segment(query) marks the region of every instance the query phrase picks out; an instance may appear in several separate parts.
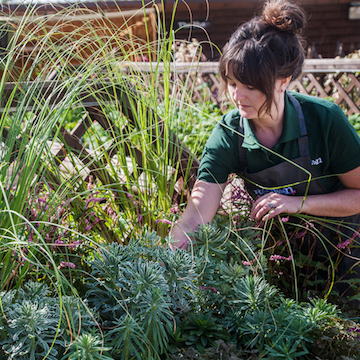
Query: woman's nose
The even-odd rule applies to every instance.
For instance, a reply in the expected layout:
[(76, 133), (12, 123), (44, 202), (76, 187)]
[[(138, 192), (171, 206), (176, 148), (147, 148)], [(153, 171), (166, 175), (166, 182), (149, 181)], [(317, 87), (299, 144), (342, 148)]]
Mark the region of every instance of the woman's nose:
[(234, 92), (233, 96), (234, 100), (239, 101), (244, 99), (245, 95), (245, 94), (244, 90), (238, 87), (237, 86), (234, 90)]

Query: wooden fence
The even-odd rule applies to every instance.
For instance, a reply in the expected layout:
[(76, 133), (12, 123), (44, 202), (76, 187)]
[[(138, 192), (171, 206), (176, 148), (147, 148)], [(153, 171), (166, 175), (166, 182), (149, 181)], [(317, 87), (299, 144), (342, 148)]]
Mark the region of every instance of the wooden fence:
[[(85, 62), (95, 54), (102, 47), (105, 52), (117, 54), (125, 54), (127, 58), (135, 61), (137, 56), (141, 55), (138, 49), (144, 47), (146, 43), (155, 44), (157, 39), (156, 22), (156, 11), (154, 7), (142, 8), (141, 4), (132, 9), (122, 10), (115, 7), (111, 11), (101, 10), (101, 3), (90, 6), (76, 6), (72, 5), (68, 8), (54, 4), (44, 4), (34, 9), (18, 6), (8, 8), (0, 6), (0, 24), (1, 28), (0, 45), (0, 51), (4, 52), (10, 42), (15, 40), (17, 47), (13, 54), (7, 54), (12, 56), (14, 63), (14, 68), (11, 74), (11, 79), (17, 80), (25, 68), (33, 70), (33, 80), (39, 71), (49, 60), (46, 55), (49, 48), (55, 47), (58, 52), (57, 56), (67, 56), (69, 49), (76, 48), (76, 54), (71, 55), (71, 64), (77, 66)], [(41, 63), (38, 58), (43, 58), (45, 64)], [(37, 66), (35, 70), (32, 61), (36, 62)], [(154, 51), (152, 58), (156, 58)], [(127, 8), (127, 4), (121, 7)], [(0, 66), (0, 76), (2, 71)]]
[[(289, 84), (289, 89), (295, 91), (324, 98), (331, 98), (346, 111), (347, 115), (356, 113), (360, 113), (360, 59), (306, 59), (305, 62), (302, 76), (296, 79)], [(218, 63), (214, 62), (206, 63), (173, 63), (171, 76), (174, 84), (176, 83), (175, 78), (187, 86), (188, 93), (191, 94), (192, 101), (197, 102), (209, 101), (218, 103), (221, 108), (225, 109), (222, 99), (217, 96), (219, 92)], [(128, 66), (137, 69), (146, 73), (150, 72), (150, 68), (155, 68), (154, 64), (144, 63), (129, 63)], [(178, 87), (173, 86), (173, 96), (175, 96)], [(162, 71), (161, 66), (158, 70)]]

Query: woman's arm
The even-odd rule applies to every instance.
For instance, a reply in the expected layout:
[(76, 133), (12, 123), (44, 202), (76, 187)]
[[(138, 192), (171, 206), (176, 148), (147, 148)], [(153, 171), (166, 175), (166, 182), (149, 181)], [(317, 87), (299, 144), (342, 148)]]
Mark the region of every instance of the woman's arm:
[(273, 193), (269, 193), (259, 198), (254, 204), (250, 215), (252, 219), (259, 220), (265, 216), (272, 218), (283, 213), (291, 214), (298, 213), (303, 213), (318, 216), (344, 217), (360, 213), (360, 167), (338, 176), (345, 188), (332, 193), (317, 195), (307, 195), (304, 202), (302, 196), (289, 196)]
[(226, 183), (221, 184), (211, 183), (199, 180), (197, 180), (192, 191), (191, 195), (184, 213), (182, 213), (180, 218), (175, 224), (171, 233), (176, 241), (171, 247), (173, 249), (176, 247), (183, 249), (187, 249), (189, 239), (189, 236), (185, 234), (189, 232), (192, 233), (197, 229), (198, 225), (202, 225), (212, 221), (215, 214), (219, 207), (220, 202)]

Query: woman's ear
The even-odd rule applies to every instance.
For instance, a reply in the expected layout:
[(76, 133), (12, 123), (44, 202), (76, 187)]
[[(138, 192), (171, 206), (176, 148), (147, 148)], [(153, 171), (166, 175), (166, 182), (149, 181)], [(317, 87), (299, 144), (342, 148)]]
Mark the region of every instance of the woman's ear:
[(278, 85), (278, 91), (280, 92), (284, 92), (289, 84), (291, 80), (291, 76), (288, 76), (290, 77), (279, 79), (278, 82), (279, 82)]

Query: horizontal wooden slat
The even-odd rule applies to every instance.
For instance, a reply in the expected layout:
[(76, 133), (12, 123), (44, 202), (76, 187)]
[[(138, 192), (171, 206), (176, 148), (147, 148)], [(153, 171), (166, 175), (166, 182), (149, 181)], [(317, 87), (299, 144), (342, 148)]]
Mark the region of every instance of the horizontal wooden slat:
[[(303, 93), (317, 96), (325, 98), (330, 97), (337, 97), (337, 103), (345, 109), (349, 115), (355, 113), (360, 113), (358, 106), (358, 97), (360, 97), (360, 90), (359, 86), (360, 78), (360, 59), (340, 58), (334, 59), (306, 59), (304, 65), (302, 75), (290, 83), (289, 89)], [(122, 63), (118, 66), (124, 71), (133, 72), (140, 72), (144, 75), (151, 76), (151, 74), (164, 72), (166, 77), (171, 76), (174, 82), (177, 77), (183, 85), (187, 83), (188, 94), (192, 95), (192, 100), (197, 102), (208, 101), (217, 102), (220, 108), (225, 109), (222, 100), (218, 96), (220, 84), (218, 78), (218, 62), (178, 62), (165, 65), (161, 63), (139, 63), (129, 62), (127, 63)], [(199, 96), (198, 86), (202, 87), (202, 90), (206, 89), (206, 97)], [(191, 88), (195, 78), (193, 74), (196, 74), (196, 86)], [(357, 97), (354, 101), (351, 93), (358, 93)], [(186, 81), (187, 74), (190, 74), (191, 81)], [(334, 81), (333, 76), (337, 76), (338, 80)], [(161, 80), (157, 84), (161, 89)], [(343, 75), (347, 80), (341, 79)], [(211, 95), (208, 94), (211, 88)], [(175, 92), (172, 96), (176, 96)]]
[[(118, 65), (125, 71), (131, 69), (141, 71), (152, 72), (157, 71), (162, 72), (166, 70), (171, 72), (184, 73), (195, 71), (199, 73), (217, 73), (218, 69), (218, 62), (196, 62), (192, 63), (186, 62), (181, 62), (173, 63), (165, 68), (163, 63), (135, 62), (124, 62)], [(304, 64), (303, 71), (306, 72), (324, 72), (328, 73), (335, 72), (353, 72), (360, 71), (360, 59), (341, 58), (339, 59), (306, 59)]]

